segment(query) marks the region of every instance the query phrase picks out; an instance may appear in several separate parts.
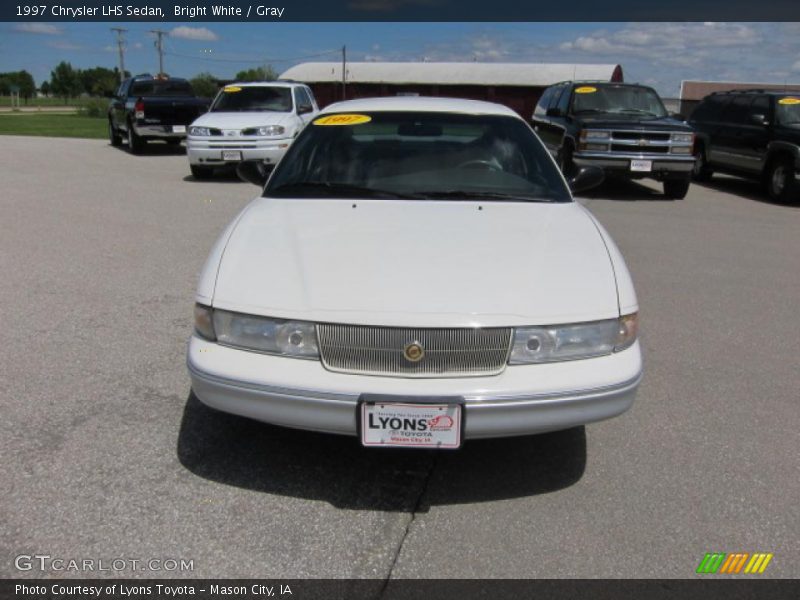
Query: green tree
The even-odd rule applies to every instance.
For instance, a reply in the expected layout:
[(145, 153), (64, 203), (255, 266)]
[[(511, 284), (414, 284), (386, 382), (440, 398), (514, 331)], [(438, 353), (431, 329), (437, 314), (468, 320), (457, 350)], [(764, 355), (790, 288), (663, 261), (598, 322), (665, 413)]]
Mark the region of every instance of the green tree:
[(219, 84), (218, 79), (211, 74), (206, 72), (197, 75), (193, 78), (190, 81), (196, 95), (202, 97), (214, 97), (219, 89)]
[(50, 83), (48, 81), (44, 81), (41, 85), (40, 87), (40, 91), (45, 97), (49, 96), (52, 90), (51, 89)]
[(34, 96), (36, 89), (35, 83), (32, 77), (26, 70), (21, 71), (0, 73), (0, 95), (8, 95), (13, 90), (19, 93), (20, 97), (24, 99), (26, 103), (30, 98)]
[(77, 71), (84, 92), (93, 96), (103, 96), (110, 97), (119, 85), (119, 79), (118, 70), (114, 70), (99, 66), (89, 69), (81, 70)]
[(79, 95), (82, 91), (82, 84), (79, 75), (69, 62), (61, 61), (51, 73), (51, 82), (50, 84), (53, 94), (61, 97), (65, 99)]
[(236, 74), (236, 80), (241, 82), (262, 81), (272, 81), (277, 79), (277, 74), (274, 70), (271, 65), (267, 65), (241, 71)]

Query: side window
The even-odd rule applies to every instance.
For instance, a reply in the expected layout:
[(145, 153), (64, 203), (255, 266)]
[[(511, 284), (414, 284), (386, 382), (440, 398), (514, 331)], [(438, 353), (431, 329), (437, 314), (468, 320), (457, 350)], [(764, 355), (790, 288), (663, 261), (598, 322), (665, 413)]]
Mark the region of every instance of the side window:
[(749, 111), (749, 115), (763, 115), (765, 119), (770, 120), (770, 102), (768, 96), (759, 96), (754, 99)]
[(535, 108), (534, 113), (535, 116), (545, 116), (547, 108), (549, 104), (550, 100), (553, 95), (555, 88), (551, 87), (545, 90), (541, 96)]
[(753, 100), (752, 96), (740, 95), (742, 96), (735, 97), (726, 111), (724, 120), (733, 124), (742, 124), (746, 122), (750, 106)]
[(307, 95), (310, 102), (316, 111), (317, 109), (318, 111), (318, 106), (315, 98), (313, 93), (311, 89), (307, 87), (303, 88)]
[(566, 115), (568, 112), (570, 100), (572, 93), (572, 86), (566, 85), (563, 92), (560, 96), (557, 103), (557, 108), (559, 108), (563, 115)]
[(127, 97), (129, 87), (132, 80), (130, 79), (126, 79), (121, 85), (119, 89), (118, 93), (121, 98), (123, 98)]
[[(691, 120), (700, 122), (714, 119), (714, 112), (715, 97), (708, 97), (703, 100), (700, 103), (691, 114)], [(718, 100), (715, 104), (719, 105)]]

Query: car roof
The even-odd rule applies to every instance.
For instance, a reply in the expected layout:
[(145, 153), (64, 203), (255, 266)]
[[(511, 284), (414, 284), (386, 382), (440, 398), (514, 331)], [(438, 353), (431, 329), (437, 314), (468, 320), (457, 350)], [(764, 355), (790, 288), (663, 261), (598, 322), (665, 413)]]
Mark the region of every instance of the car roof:
[(789, 90), (765, 89), (742, 89), (736, 90), (715, 91), (708, 95), (709, 96), (740, 95), (765, 95), (786, 96), (784, 95), (796, 96), (800, 95), (800, 92)]
[(234, 86), (241, 87), (284, 87), (288, 88), (295, 87), (306, 87), (304, 83), (289, 81), (274, 80), (272, 81), (259, 81), (237, 82), (233, 82), (226, 84), (222, 87)]
[(329, 105), (323, 110), (321, 114), (362, 111), (366, 112), (389, 111), (402, 112), (406, 111), (425, 112), (458, 113), (462, 114), (510, 116), (520, 118), (518, 114), (506, 106), (490, 102), (441, 97), (419, 97), (399, 96), (394, 97), (366, 98), (339, 102)]

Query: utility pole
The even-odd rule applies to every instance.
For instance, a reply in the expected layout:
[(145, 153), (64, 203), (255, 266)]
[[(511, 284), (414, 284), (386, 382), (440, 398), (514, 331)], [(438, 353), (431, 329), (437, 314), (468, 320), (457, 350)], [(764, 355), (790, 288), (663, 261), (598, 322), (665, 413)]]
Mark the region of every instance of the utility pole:
[(342, 99), (346, 101), (346, 45), (343, 45), (342, 50)]
[(158, 76), (164, 74), (163, 61), (163, 36), (168, 34), (168, 32), (158, 29), (156, 30), (150, 30), (150, 33), (156, 34), (157, 38), (155, 42), (155, 46), (158, 52), (159, 56), (159, 71)]
[(125, 42), (124, 37), (124, 33), (128, 31), (127, 29), (115, 27), (112, 27), (111, 30), (116, 32), (117, 36), (117, 42), (119, 55), (120, 84), (125, 78), (124, 56)]

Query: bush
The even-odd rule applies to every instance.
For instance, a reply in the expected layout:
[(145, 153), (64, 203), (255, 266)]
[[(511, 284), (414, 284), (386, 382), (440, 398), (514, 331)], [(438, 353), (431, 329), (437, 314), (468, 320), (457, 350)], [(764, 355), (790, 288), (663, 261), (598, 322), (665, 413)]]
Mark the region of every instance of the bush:
[(107, 113), (108, 105), (108, 100), (103, 98), (89, 98), (79, 110), (79, 114), (83, 116), (98, 118), (105, 117)]

